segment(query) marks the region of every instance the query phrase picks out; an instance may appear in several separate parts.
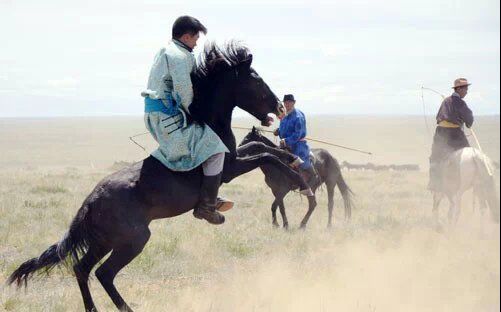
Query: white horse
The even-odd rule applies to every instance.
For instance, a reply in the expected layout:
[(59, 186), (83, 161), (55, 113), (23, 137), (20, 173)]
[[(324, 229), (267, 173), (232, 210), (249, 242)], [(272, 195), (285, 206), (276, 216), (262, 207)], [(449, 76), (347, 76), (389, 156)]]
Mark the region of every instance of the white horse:
[(499, 224), (500, 209), (495, 180), (492, 174), (493, 168), (492, 163), (487, 156), (477, 149), (468, 147), (459, 150), (450, 155), (445, 162), (443, 178), (443, 192), (434, 192), (433, 212), (436, 220), (438, 221), (440, 203), (445, 196), (449, 199), (450, 206), (448, 214), (449, 222), (454, 223), (458, 220), (461, 208), (461, 199), (463, 195), (467, 190), (472, 189), (482, 204), (489, 207), (492, 219)]

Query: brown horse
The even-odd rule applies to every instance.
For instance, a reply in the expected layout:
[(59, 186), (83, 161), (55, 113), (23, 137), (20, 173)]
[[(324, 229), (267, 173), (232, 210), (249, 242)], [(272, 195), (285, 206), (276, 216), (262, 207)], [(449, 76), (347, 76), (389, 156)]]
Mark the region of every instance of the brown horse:
[[(97, 311), (89, 290), (88, 283), (89, 275), (94, 266), (110, 252), (112, 253), (96, 271), (96, 276), (118, 309), (125, 311), (132, 311), (118, 292), (113, 282), (118, 272), (140, 254), (150, 237), (149, 225), (152, 220), (177, 216), (192, 210), (198, 202), (202, 176), (201, 168), (186, 173), (170, 171), (152, 156), (144, 160), (113, 174), (101, 181), (86, 199), (73, 220), (68, 231), (61, 241), (52, 245), (38, 257), (27, 261), (14, 271), (8, 279), (8, 283), (26, 284), (29, 278), (37, 271), (47, 271), (68, 259), (73, 263), (73, 267), (81, 292), (86, 311)], [(243, 152), (252, 151), (253, 157), (237, 157), (235, 138), (231, 130), (232, 111), (237, 106), (250, 113), (265, 124), (269, 121), (268, 113), (283, 114), (283, 106), (267, 85), (251, 66), (252, 56), (247, 49), (237, 44), (233, 43), (221, 49), (212, 43), (206, 46), (199, 66), (192, 76), (195, 98), (190, 110), (195, 122), (208, 125), (218, 134), (230, 151), (226, 158), (223, 174), (223, 182), (228, 183), (234, 178), (265, 164), (275, 167), (304, 190), (308, 190), (308, 186), (300, 176), (281, 161), (277, 155), (289, 163), (294, 161), (295, 157), (285, 155), (282, 151), (254, 144), (245, 145), (239, 149)]]
[[(327, 187), (328, 203), (328, 227), (332, 227), (332, 219), (334, 204), (334, 190), (337, 185), (344, 200), (345, 214), (345, 218), (350, 220), (353, 203), (352, 198), (353, 193), (346, 183), (343, 176), (338, 162), (327, 150), (321, 149), (312, 149), (312, 162), (319, 176), (320, 184), (311, 187), (313, 192), (324, 183)], [(284, 229), (289, 227), (283, 199), (289, 192), (298, 188), (294, 181), (287, 178), (282, 172), (271, 166), (263, 165), (261, 169), (265, 176), (265, 182), (270, 187), (275, 198), (271, 208), (273, 220), (273, 225), (278, 226), (276, 214), (277, 207), (279, 207), (283, 222)], [(244, 138), (241, 144), (243, 146), (252, 142), (258, 142), (269, 147), (278, 148), (275, 144), (263, 135), (254, 127), (250, 133)], [(301, 228), (305, 228), (308, 221), (315, 208), (316, 204), (312, 204), (310, 200), (308, 211), (301, 223)], [(248, 156), (248, 154), (244, 154), (239, 151), (239, 156)]]

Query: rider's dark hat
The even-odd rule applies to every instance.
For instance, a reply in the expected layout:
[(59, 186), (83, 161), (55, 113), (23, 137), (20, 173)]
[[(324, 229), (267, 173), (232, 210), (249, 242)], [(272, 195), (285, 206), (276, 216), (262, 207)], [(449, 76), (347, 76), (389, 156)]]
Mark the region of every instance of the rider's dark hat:
[(285, 96), (284, 94), (283, 102), (287, 101), (291, 101), (295, 102), (294, 96), (291, 94), (286, 94)]

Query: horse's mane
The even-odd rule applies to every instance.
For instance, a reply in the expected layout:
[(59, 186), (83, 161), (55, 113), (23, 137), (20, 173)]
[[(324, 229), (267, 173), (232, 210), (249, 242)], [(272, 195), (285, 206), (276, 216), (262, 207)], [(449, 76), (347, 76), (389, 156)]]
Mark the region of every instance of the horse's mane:
[(215, 42), (209, 42), (205, 44), (204, 49), (198, 59), (196, 68), (191, 75), (191, 79), (193, 84), (194, 96), (193, 104), (190, 107), (190, 111), (196, 120), (202, 120), (211, 110), (209, 101), (211, 100), (209, 95), (214, 91), (213, 85), (220, 74), (228, 70), (237, 66), (243, 62), (248, 61), (252, 56), (248, 48), (237, 41), (230, 41), (222, 46), (217, 45)]
[(204, 50), (199, 57), (194, 74), (198, 79), (207, 79), (214, 75), (219, 73), (223, 70), (236, 66), (249, 59), (251, 55), (247, 47), (246, 47), (237, 41), (231, 41), (221, 46), (212, 41), (205, 44)]

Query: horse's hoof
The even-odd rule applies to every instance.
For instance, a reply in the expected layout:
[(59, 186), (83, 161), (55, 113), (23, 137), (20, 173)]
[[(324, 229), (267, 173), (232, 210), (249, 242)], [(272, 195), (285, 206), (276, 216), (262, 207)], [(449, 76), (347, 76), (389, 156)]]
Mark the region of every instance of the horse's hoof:
[(279, 226), (280, 225), (276, 222), (273, 222), (272, 224), (274, 228), (278, 228)]

